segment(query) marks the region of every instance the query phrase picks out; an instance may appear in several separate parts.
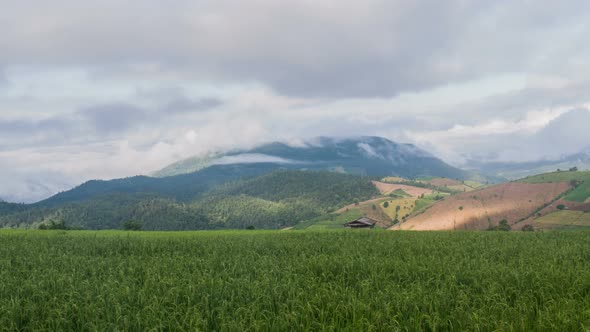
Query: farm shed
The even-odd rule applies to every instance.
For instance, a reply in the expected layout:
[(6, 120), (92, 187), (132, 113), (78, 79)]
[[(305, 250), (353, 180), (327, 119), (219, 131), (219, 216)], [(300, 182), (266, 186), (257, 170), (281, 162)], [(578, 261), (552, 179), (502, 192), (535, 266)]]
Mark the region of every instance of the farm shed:
[(357, 219), (344, 224), (345, 227), (356, 228), (372, 228), (376, 225), (376, 221), (367, 217), (363, 217), (358, 219)]

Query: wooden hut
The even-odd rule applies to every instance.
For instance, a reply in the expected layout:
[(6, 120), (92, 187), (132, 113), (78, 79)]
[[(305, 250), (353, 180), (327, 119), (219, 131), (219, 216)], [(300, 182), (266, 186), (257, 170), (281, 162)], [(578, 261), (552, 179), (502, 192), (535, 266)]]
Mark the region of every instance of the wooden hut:
[(354, 228), (373, 228), (377, 222), (374, 220), (367, 217), (363, 217), (358, 219), (357, 219), (344, 224), (345, 227)]

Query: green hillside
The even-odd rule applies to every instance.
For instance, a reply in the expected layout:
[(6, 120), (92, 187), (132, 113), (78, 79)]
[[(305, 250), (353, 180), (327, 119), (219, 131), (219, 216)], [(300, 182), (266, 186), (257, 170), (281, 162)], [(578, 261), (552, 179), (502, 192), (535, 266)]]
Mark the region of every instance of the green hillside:
[(87, 229), (121, 229), (126, 221), (132, 220), (139, 223), (147, 230), (167, 230), (220, 229), (224, 228), (241, 229), (250, 227), (272, 229), (295, 225), (300, 221), (326, 214), (344, 205), (376, 196), (378, 192), (368, 179), (352, 175), (325, 172), (303, 171), (277, 171), (256, 178), (237, 180), (213, 188), (201, 197), (191, 201), (182, 201), (152, 193), (110, 193), (56, 207), (39, 206), (17, 211), (0, 216), (0, 227), (30, 227), (35, 228), (42, 224), (63, 223), (69, 227)]
[(531, 176), (518, 180), (518, 182), (531, 183), (536, 183), (559, 182), (569, 182), (573, 180), (578, 181), (583, 181), (590, 180), (590, 171), (556, 171), (558, 172), (553, 172), (535, 175)]

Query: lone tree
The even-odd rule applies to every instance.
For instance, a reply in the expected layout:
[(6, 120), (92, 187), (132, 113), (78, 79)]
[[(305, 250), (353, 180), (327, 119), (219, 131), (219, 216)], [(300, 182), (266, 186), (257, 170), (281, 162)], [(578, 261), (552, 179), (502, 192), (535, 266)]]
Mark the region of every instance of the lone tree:
[(578, 170), (577, 166), (573, 166), (575, 167), (569, 168), (569, 171), (573, 172), (578, 171)]
[(498, 228), (498, 230), (503, 231), (509, 231), (511, 230), (511, 226), (509, 225), (507, 220), (506, 219), (502, 219), (499, 223)]
[(386, 208), (390, 207), (389, 206), (389, 201), (388, 203), (387, 201), (383, 203), (383, 207)]

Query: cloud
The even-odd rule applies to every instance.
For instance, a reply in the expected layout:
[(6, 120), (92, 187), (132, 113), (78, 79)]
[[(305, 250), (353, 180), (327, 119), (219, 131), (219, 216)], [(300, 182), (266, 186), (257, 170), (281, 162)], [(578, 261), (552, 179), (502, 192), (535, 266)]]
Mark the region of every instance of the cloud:
[[(348, 136), (379, 135), (401, 142), (413, 143), (456, 165), (472, 158), (488, 160), (531, 160), (572, 150), (588, 140), (580, 126), (586, 118), (583, 112), (567, 112), (589, 106), (590, 45), (586, 41), (590, 31), (590, 2), (579, 0), (539, 4), (525, 1), (403, 1), (399, 0), (337, 1), (179, 1), (147, 0), (133, 3), (114, 0), (86, 3), (70, 0), (45, 2), (8, 0), (0, 16), (3, 28), (0, 40), (0, 163), (20, 184), (65, 177), (50, 189), (94, 178), (106, 178), (148, 173), (180, 159), (219, 150), (248, 147), (274, 140), (301, 142), (316, 136)], [(32, 198), (39, 195), (27, 186), (13, 186), (2, 191), (30, 192)]]
[(149, 115), (145, 110), (143, 110), (136, 106), (124, 103), (113, 103), (111, 104), (103, 104), (91, 106), (78, 111), (78, 114), (88, 121), (91, 126), (99, 133), (108, 134), (122, 132), (140, 124), (148, 119)]
[(267, 155), (263, 154), (251, 154), (245, 153), (243, 154), (233, 155), (229, 156), (225, 156), (212, 161), (211, 164), (214, 165), (226, 165), (230, 164), (253, 163), (272, 163), (285, 164), (302, 163), (301, 161), (297, 161), (274, 156)]
[(547, 72), (566, 68), (569, 64), (556, 60), (565, 53), (572, 64), (588, 55), (588, 48), (583, 41), (588, 32), (587, 22), (590, 4), (583, 0), (541, 6), (526, 2), (501, 1), (492, 3), (461, 1), (371, 1), (360, 3), (351, 1), (249, 2), (220, 1), (210, 2), (177, 1), (173, 4), (163, 1), (150, 0), (132, 4), (113, 0), (84, 4), (68, 0), (59, 0), (46, 3), (11, 2), (10, 9), (0, 14), (6, 28), (0, 39), (0, 61), (9, 65), (22, 64), (109, 66), (153, 64), (161, 70), (151, 74), (160, 75), (164, 71), (202, 80), (218, 80), (235, 82), (258, 81), (271, 87), (280, 94), (310, 97), (379, 97), (394, 96), (405, 91), (422, 91), (439, 85), (483, 77), (496, 73), (533, 70)]
[(162, 110), (170, 113), (174, 113), (197, 112), (206, 111), (214, 108), (223, 104), (222, 100), (215, 98), (210, 98), (194, 99), (187, 97), (179, 97), (179, 98), (172, 100), (164, 105)]

